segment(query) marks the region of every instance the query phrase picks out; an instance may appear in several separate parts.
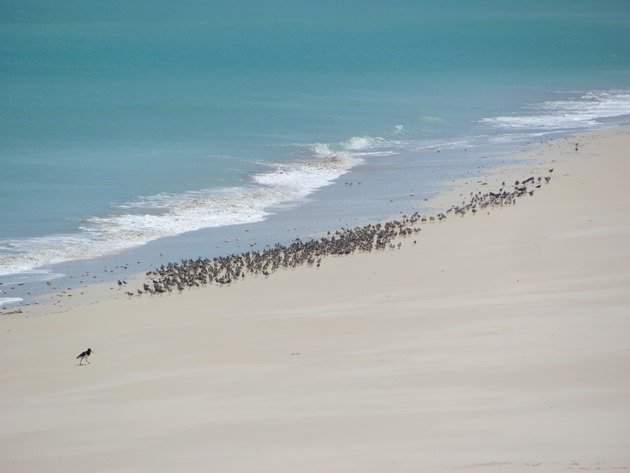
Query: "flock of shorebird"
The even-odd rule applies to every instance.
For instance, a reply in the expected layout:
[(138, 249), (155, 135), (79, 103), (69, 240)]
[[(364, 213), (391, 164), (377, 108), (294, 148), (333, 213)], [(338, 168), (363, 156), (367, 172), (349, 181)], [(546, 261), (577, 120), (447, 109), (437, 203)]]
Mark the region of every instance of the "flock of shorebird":
[[(402, 243), (394, 243), (398, 238), (411, 236), (420, 232), (419, 224), (444, 220), (449, 214), (462, 216), (469, 212), (475, 213), (488, 207), (513, 205), (520, 196), (533, 195), (535, 190), (551, 180), (553, 169), (549, 169), (549, 175), (542, 177), (531, 177), (507, 187), (504, 181), (498, 192), (471, 193), (470, 199), (452, 207), (443, 213), (427, 217), (421, 215), (417, 212), (410, 216), (403, 215), (400, 220), (395, 220), (348, 229), (342, 228), (317, 240), (303, 241), (299, 238), (288, 245), (277, 244), (260, 251), (251, 251), (222, 257), (190, 259), (183, 260), (179, 263), (169, 263), (146, 273), (148, 280), (143, 285), (143, 289), (137, 289), (137, 294), (160, 294), (192, 287), (200, 287), (208, 284), (227, 285), (243, 279), (248, 275), (260, 275), (267, 276), (281, 268), (293, 268), (304, 265), (319, 267), (324, 257), (332, 255), (347, 255), (357, 252), (369, 252), (400, 248)], [(125, 293), (134, 296), (132, 292)]]
[[(369, 252), (400, 248), (403, 243), (395, 241), (401, 237), (409, 237), (421, 232), (420, 224), (446, 219), (449, 214), (462, 216), (469, 212), (474, 213), (489, 207), (512, 205), (521, 197), (534, 194), (535, 190), (545, 184), (550, 182), (553, 169), (549, 169), (549, 175), (542, 177), (529, 177), (521, 181), (516, 181), (509, 188), (504, 181), (498, 192), (471, 193), (469, 200), (453, 206), (443, 213), (427, 217), (416, 212), (410, 216), (403, 215), (400, 220), (395, 220), (348, 229), (342, 228), (319, 239), (304, 242), (298, 238), (289, 245), (278, 244), (261, 251), (252, 251), (210, 259), (204, 258), (182, 260), (181, 263), (169, 263), (146, 273), (150, 281), (143, 284), (143, 289), (138, 289), (137, 294), (160, 294), (177, 290), (182, 291), (189, 287), (198, 287), (210, 284), (227, 285), (245, 278), (247, 274), (268, 276), (273, 272), (281, 268), (293, 268), (304, 265), (319, 267), (324, 257), (332, 255), (347, 255), (358, 252)], [(80, 366), (84, 362), (89, 363), (88, 358), (94, 351), (90, 347), (77, 356)], [(119, 287), (127, 285), (127, 281), (118, 280)], [(136, 294), (127, 291), (126, 295), (133, 296)]]

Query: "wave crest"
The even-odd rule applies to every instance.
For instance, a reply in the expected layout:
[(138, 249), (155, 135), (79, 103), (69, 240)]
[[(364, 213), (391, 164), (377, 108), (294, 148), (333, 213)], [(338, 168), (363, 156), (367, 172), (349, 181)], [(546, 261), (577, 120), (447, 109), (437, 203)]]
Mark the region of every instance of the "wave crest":
[(250, 177), (250, 182), (244, 186), (197, 190), (177, 194), (163, 193), (141, 197), (134, 201), (118, 205), (112, 215), (87, 218), (75, 234), (57, 235), (0, 241), (0, 275), (21, 272), (42, 266), (72, 260), (95, 258), (140, 246), (154, 240), (206, 228), (260, 222), (269, 215), (272, 207), (293, 202), (297, 202), (323, 187), (331, 184), (339, 177), (363, 161), (363, 156), (386, 155), (394, 151), (382, 149), (387, 145), (384, 140), (361, 137), (336, 147), (319, 143), (299, 146), (311, 157), (303, 160), (286, 163), (272, 163), (272, 171), (257, 173)]
[(530, 113), (508, 116), (501, 116), (484, 118), (479, 122), (504, 129), (523, 129), (546, 130), (552, 131), (582, 129), (595, 127), (603, 124), (602, 120), (626, 115), (630, 115), (630, 91), (624, 90), (614, 91), (591, 91), (574, 98), (565, 100), (549, 101), (528, 106)]

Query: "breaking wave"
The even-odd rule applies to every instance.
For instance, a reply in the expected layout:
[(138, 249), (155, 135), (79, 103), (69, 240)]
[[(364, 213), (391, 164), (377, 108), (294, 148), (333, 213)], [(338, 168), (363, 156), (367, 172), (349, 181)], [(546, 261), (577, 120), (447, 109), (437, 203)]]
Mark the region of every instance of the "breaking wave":
[(73, 260), (95, 258), (140, 246), (154, 240), (206, 228), (260, 222), (272, 213), (275, 206), (297, 202), (321, 188), (328, 185), (370, 156), (386, 156), (396, 153), (385, 139), (367, 137), (354, 137), (335, 146), (324, 144), (298, 145), (309, 158), (287, 163), (272, 163), (269, 170), (252, 175), (245, 186), (195, 190), (182, 193), (163, 193), (142, 197), (115, 207), (109, 216), (95, 216), (85, 219), (77, 232), (72, 234), (59, 234), (21, 239), (10, 239), (0, 240), (0, 275), (22, 272), (46, 265)]
[(575, 130), (593, 128), (603, 125), (605, 120), (608, 119), (630, 115), (630, 91), (625, 90), (591, 91), (576, 98), (570, 98), (563, 100), (549, 101), (525, 107), (525, 113), (506, 116), (500, 116), (481, 119), (481, 123), (502, 129), (515, 130), (533, 130), (548, 131)]
[(23, 301), (23, 299), (18, 297), (0, 297), (0, 308), (3, 308), (9, 305), (16, 304), (17, 304)]

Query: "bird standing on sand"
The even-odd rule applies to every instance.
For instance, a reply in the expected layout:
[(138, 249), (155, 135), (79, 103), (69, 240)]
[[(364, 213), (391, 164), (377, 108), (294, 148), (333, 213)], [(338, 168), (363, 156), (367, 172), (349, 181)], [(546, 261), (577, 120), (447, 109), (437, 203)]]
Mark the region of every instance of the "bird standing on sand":
[(76, 357), (76, 358), (80, 360), (79, 366), (80, 365), (82, 365), (82, 363), (85, 359), (86, 363), (90, 364), (89, 360), (88, 362), (88, 357), (90, 356), (92, 352), (91, 348), (89, 348), (85, 351), (84, 351)]

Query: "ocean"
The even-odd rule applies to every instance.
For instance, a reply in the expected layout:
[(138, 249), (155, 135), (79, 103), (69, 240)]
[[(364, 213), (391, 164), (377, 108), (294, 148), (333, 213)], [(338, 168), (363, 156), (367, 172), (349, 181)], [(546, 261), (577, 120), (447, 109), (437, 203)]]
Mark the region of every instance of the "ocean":
[(358, 224), (422, 208), (423, 202), (451, 179), (509, 161), (514, 152), (532, 141), (567, 132), (630, 123), (630, 3), (626, 1), (572, 0), (522, 2), (514, 0), (378, 1), (125, 1), (2, 1), (0, 9), (0, 306), (10, 306), (34, 299), (53, 278), (70, 287), (89, 272), (100, 281), (151, 268), (167, 260), (224, 254), (317, 235), (326, 229)]

